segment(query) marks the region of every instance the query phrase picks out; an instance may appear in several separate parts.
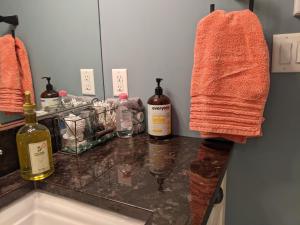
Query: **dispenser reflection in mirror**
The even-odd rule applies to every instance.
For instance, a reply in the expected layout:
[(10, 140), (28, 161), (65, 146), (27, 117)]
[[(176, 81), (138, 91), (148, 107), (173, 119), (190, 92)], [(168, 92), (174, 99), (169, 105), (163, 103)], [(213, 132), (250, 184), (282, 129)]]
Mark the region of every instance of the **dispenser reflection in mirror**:
[[(50, 0), (45, 0), (39, 4), (39, 10), (33, 10), (36, 6), (36, 1), (16, 1), (12, 3), (10, 0), (1, 0), (0, 15), (7, 16), (9, 12), (18, 12), (19, 24), (16, 30), (16, 40), (20, 39), (25, 43), (30, 59), (30, 65), (35, 95), (35, 101), (38, 109), (42, 108), (40, 96), (45, 90), (45, 83), (41, 82), (41, 78), (47, 74), (51, 75), (51, 82), (53, 85), (53, 90), (65, 90), (69, 93), (75, 96), (82, 96), (81, 90), (80, 69), (85, 68), (94, 69), (95, 75), (96, 97), (101, 100), (104, 99), (101, 52), (100, 39), (99, 15), (97, 10), (98, 5), (97, 1), (81, 1), (65, 0), (55, 4)], [(6, 37), (13, 39), (11, 29), (18, 24), (10, 24), (0, 23), (0, 39)], [(0, 124), (6, 124), (23, 118), (21, 110), (19, 116), (5, 115), (5, 110), (0, 109)], [(43, 99), (44, 107), (52, 108), (52, 105), (57, 105), (57, 93), (56, 96), (52, 95)], [(64, 99), (69, 103), (74, 105), (68, 94)], [(5, 18), (5, 20), (13, 21), (14, 17)], [(5, 95), (1, 91), (1, 84), (0, 87), (0, 98)], [(3, 56), (3, 50), (0, 46), (0, 55)], [(86, 33), (88, 35), (88, 41), (82, 41), (87, 39)], [(0, 80), (3, 76), (0, 71)], [(0, 16), (0, 22), (4, 19)], [(19, 82), (13, 82), (15, 86)], [(78, 17), (79, 13), (82, 16)]]

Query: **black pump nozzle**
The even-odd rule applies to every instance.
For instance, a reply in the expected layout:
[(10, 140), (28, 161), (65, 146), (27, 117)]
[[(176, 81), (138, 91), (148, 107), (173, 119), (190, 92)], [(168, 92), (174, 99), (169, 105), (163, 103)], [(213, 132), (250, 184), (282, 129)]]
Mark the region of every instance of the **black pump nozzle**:
[(163, 90), (160, 86), (160, 84), (163, 79), (161, 78), (156, 78), (157, 86), (155, 90), (155, 95), (161, 96), (163, 94)]
[(49, 91), (53, 90), (53, 85), (49, 82), (51, 81), (51, 77), (42, 77), (42, 79), (47, 79), (48, 84), (46, 86), (46, 90)]

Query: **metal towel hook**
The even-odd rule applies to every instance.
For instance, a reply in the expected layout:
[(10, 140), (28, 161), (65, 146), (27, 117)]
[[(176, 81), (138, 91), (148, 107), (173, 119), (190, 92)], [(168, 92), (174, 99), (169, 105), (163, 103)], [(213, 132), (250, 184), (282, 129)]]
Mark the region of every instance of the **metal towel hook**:
[(0, 14), (0, 22), (3, 22), (9, 24), (13, 26), (12, 29), (12, 35), (15, 39), (15, 30), (16, 28), (19, 24), (19, 20), (17, 15), (11, 16), (1, 16)]
[[(250, 9), (253, 13), (254, 9), (254, 0), (249, 0), (249, 11)], [(215, 4), (210, 4), (210, 13), (211, 13), (215, 11)]]

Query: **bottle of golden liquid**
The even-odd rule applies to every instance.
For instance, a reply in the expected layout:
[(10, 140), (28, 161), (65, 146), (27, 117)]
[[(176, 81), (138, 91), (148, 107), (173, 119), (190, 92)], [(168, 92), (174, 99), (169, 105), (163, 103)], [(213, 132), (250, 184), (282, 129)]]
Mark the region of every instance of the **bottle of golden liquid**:
[(35, 110), (35, 105), (31, 103), (31, 96), (30, 92), (25, 92), (25, 103), (23, 106), (25, 118), (25, 125), (18, 131), (16, 139), (17, 143), (19, 159), (21, 176), (26, 180), (32, 180), (34, 181), (43, 179), (51, 175), (54, 171), (52, 156), (52, 152), (51, 139), (50, 133), (47, 127), (37, 123), (37, 120)]

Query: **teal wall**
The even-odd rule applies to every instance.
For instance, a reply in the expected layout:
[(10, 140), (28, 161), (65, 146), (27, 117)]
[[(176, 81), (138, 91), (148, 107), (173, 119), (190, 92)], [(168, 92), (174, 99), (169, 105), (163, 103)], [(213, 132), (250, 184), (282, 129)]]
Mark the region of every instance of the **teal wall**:
[[(133, 0), (102, 0), (100, 4), (103, 56), (104, 80), (107, 97), (112, 96), (111, 68), (128, 68), (129, 76), (129, 91), (131, 96), (141, 96), (144, 102), (153, 94), (155, 83), (154, 78), (159, 76), (164, 78), (163, 86), (167, 95), (171, 97), (175, 109), (174, 128), (176, 134), (198, 137), (197, 133), (190, 131), (188, 126), (189, 116), (189, 94), (191, 74), (193, 62), (193, 49), (196, 23), (209, 13), (210, 0), (153, 0), (149, 1)], [(265, 113), (264, 137), (250, 141), (245, 145), (236, 145), (228, 172), (228, 184), (226, 216), (226, 225), (300, 225), (300, 154), (298, 149), (300, 144), (300, 78), (299, 74), (271, 74), (271, 89)], [(101, 63), (98, 26), (97, 22), (97, 1), (63, 0), (33, 1), (1, 0), (0, 14), (17, 14), (22, 15), (18, 34), (28, 46), (34, 74), (35, 85), (39, 94), (45, 85), (38, 78), (46, 73), (51, 74), (58, 89), (66, 88), (78, 95), (80, 88), (79, 71), (80, 67), (93, 67), (96, 71), (97, 95), (103, 96), (101, 81)], [(300, 32), (300, 20), (292, 16), (293, 0), (255, 0), (255, 11), (262, 22), (269, 45), (271, 46), (272, 35), (278, 33)], [(247, 8), (247, 1), (229, 0), (214, 0), (218, 9), (235, 10)], [(71, 27), (56, 20), (60, 17), (68, 18), (64, 21)], [(42, 57), (32, 53), (36, 50)], [(71, 20), (77, 17), (77, 23)], [(33, 47), (38, 43), (39, 48)], [(49, 33), (49, 28), (54, 31)]]
[[(154, 78), (159, 75), (165, 79), (163, 83), (166, 93), (172, 99), (175, 109), (175, 132), (180, 135), (191, 136), (198, 136), (198, 134), (190, 131), (188, 126), (189, 116), (189, 94), (191, 74), (193, 62), (193, 49), (196, 23), (209, 13), (209, 0), (191, 0), (187, 1), (177, 0), (153, 0), (149, 1), (133, 0), (106, 0), (101, 2), (100, 9), (101, 21), (104, 70), (104, 78), (107, 96), (112, 95), (111, 86), (111, 68), (128, 68), (129, 76), (129, 92), (131, 96), (141, 96), (145, 102), (152, 94), (155, 86)], [(245, 145), (236, 145), (228, 173), (228, 193), (226, 215), (226, 225), (300, 225), (300, 96), (300, 74), (271, 74), (271, 90), (265, 114), (264, 134), (262, 138), (251, 140)], [(255, 11), (263, 24), (267, 39), (270, 46), (273, 34), (279, 33), (300, 32), (300, 20), (293, 17), (293, 0), (255, 0)], [(248, 1), (226, 0), (215, 0), (218, 9), (235, 10), (247, 8)]]
[[(40, 79), (43, 76), (48, 75), (52, 77), (52, 82), (57, 90), (64, 89), (72, 94), (81, 95), (80, 68), (91, 68), (95, 70), (95, 79), (96, 93), (98, 97), (103, 98), (104, 96), (103, 88), (102, 69), (99, 31), (98, 0), (45, 0), (41, 1), (37, 0), (1, 0), (0, 5), (0, 15), (11, 15), (18, 14), (20, 22), (15, 34), (22, 39), (26, 45), (29, 54), (31, 65), (35, 91), (37, 99), (45, 89), (46, 82)], [(14, 119), (15, 117), (0, 114), (0, 123)], [(6, 24), (0, 23), (0, 35), (6, 34), (8, 27)]]

